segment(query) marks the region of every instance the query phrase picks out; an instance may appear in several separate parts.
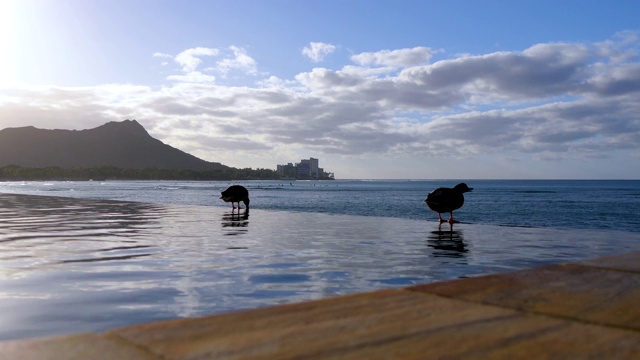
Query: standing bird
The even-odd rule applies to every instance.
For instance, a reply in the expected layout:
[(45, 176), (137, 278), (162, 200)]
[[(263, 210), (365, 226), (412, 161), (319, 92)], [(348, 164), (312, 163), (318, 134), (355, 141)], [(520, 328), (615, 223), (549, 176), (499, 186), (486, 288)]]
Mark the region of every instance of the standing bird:
[(244, 187), (240, 185), (232, 185), (225, 190), (221, 192), (221, 199), (226, 202), (232, 202), (232, 209), (236, 209), (234, 203), (238, 203), (238, 209), (241, 209), (239, 204), (241, 201), (245, 203), (247, 213), (249, 210), (249, 203), (250, 203), (248, 190)]
[(430, 209), (438, 213), (440, 223), (447, 222), (441, 217), (441, 213), (450, 212), (450, 217), (448, 221), (451, 224), (459, 221), (453, 219), (453, 211), (462, 207), (464, 203), (464, 198), (463, 193), (470, 192), (474, 189), (468, 187), (466, 183), (461, 183), (452, 188), (454, 189), (441, 187), (434, 190), (430, 193), (424, 201)]

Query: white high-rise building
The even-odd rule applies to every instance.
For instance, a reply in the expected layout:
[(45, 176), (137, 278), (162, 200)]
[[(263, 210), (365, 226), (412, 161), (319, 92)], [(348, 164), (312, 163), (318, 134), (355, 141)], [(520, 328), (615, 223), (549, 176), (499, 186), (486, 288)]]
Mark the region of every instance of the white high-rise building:
[(291, 177), (296, 179), (307, 180), (313, 179), (314, 180), (319, 180), (334, 179), (334, 173), (325, 173), (324, 169), (319, 167), (319, 160), (315, 158), (311, 158), (309, 159), (303, 159), (294, 165), (291, 162), (286, 165), (277, 165), (277, 172), (280, 176)]
[(309, 173), (310, 178), (314, 179), (318, 179), (320, 178), (319, 167), (319, 160), (314, 158), (310, 158), (309, 160), (310, 174)]

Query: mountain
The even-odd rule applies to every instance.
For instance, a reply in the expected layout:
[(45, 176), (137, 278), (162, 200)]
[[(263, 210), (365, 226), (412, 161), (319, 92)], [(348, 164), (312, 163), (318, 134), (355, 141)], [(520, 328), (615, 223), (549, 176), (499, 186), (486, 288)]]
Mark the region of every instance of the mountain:
[(155, 168), (162, 169), (230, 169), (219, 163), (206, 161), (172, 147), (150, 136), (144, 128), (135, 120), (126, 120), (121, 122), (110, 122), (94, 129), (80, 130), (46, 130), (33, 127), (7, 128), (0, 131), (0, 167), (11, 165), (34, 168), (52, 167), (71, 168), (89, 168), (107, 166), (131, 169)]

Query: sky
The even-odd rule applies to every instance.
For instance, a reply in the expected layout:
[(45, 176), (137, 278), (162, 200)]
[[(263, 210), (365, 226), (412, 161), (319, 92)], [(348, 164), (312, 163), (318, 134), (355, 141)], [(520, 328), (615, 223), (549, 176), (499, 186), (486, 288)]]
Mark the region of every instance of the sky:
[(137, 120), (156, 139), (201, 158), (240, 168), (269, 168), (314, 156), (326, 171), (334, 172), (337, 179), (640, 179), (640, 1), (543, 0), (436, 0), (186, 0), (0, 0), (0, 128), (31, 126), (44, 129), (92, 129), (110, 121)]

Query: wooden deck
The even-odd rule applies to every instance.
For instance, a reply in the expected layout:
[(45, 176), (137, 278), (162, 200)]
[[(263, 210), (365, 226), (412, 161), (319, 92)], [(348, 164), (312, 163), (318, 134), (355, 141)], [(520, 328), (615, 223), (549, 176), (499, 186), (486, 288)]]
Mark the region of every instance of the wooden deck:
[(89, 333), (53, 338), (0, 342), (0, 359), (293, 359), (297, 358), (394, 359), (640, 359), (640, 251), (576, 263), (550, 266), (511, 273), (386, 290), (219, 315), (146, 324), (116, 329), (100, 334)]

